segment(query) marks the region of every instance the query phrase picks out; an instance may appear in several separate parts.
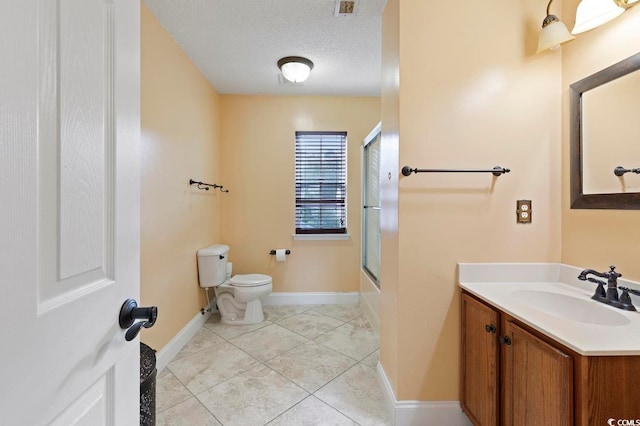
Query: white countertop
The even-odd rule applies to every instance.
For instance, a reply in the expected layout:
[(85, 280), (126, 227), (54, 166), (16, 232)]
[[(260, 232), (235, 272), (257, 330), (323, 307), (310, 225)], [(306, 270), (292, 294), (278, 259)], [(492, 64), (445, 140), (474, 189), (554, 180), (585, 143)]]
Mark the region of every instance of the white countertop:
[[(589, 356), (632, 355), (640, 355), (640, 313), (619, 309), (591, 299), (597, 284), (577, 280), (578, 274), (584, 269), (561, 264), (539, 263), (482, 263), (459, 263), (459, 284), (461, 288), (580, 354)], [(619, 278), (618, 285), (640, 290), (640, 283)], [(600, 325), (592, 312), (607, 318), (610, 325)], [(565, 302), (576, 302), (576, 309), (564, 309)], [(636, 308), (640, 310), (640, 297), (632, 296), (632, 300)], [(567, 314), (570, 311), (581, 319), (568, 319)]]

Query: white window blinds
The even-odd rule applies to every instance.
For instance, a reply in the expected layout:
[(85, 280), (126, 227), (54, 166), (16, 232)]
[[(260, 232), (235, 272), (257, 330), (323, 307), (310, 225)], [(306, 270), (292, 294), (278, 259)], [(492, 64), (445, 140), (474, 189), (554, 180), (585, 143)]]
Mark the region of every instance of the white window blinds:
[(296, 204), (296, 234), (345, 234), (347, 229), (346, 216), (346, 132), (296, 132), (296, 177), (295, 182)]

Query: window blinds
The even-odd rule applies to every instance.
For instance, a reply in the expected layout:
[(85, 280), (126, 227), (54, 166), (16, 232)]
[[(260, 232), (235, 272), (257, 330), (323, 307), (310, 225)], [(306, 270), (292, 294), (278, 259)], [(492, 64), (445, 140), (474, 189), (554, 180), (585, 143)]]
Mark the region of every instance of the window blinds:
[(296, 234), (346, 234), (346, 132), (296, 132), (296, 145), (295, 149), (296, 163), (295, 193), (296, 197)]

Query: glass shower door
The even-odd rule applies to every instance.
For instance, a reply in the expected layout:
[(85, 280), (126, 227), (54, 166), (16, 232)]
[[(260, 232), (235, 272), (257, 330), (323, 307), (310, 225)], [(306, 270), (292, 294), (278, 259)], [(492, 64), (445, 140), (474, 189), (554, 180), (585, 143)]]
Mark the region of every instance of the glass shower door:
[(363, 234), (362, 249), (363, 257), (362, 261), (363, 268), (370, 276), (377, 285), (380, 286), (380, 243), (381, 237), (380, 216), (380, 126), (379, 124), (364, 142), (363, 153)]

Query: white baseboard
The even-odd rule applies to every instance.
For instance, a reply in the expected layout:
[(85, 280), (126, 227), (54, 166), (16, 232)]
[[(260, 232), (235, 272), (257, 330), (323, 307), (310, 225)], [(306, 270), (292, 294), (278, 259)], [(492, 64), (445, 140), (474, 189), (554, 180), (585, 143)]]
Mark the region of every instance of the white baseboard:
[[(179, 352), (189, 341), (195, 334), (206, 322), (212, 313), (206, 312), (203, 314), (199, 312), (193, 319), (156, 354), (156, 367), (159, 374), (175, 357)], [(215, 307), (215, 304), (212, 300), (211, 304)]]
[(381, 389), (387, 410), (388, 414), (389, 413), (394, 425), (396, 424), (396, 408), (395, 410), (396, 403), (395, 394), (380, 362), (377, 362), (377, 368), (378, 376), (377, 374), (378, 383)]
[(376, 330), (380, 330), (380, 321), (378, 312), (372, 305), (372, 303), (369, 297), (361, 296), (361, 300), (360, 305), (364, 312), (366, 317), (372, 326)]
[(273, 292), (263, 301), (263, 305), (304, 305), (327, 304), (358, 304), (360, 299), (359, 292)]
[(377, 365), (378, 376), (378, 380), (384, 396), (387, 407), (396, 426), (438, 426), (442, 425), (451, 426), (469, 426), (472, 424), (461, 409), (459, 401), (438, 401), (434, 402), (422, 401), (400, 401), (396, 400), (394, 392), (382, 366), (379, 362)]
[(380, 326), (380, 305), (381, 297), (379, 288), (374, 283), (368, 275), (361, 269), (360, 278), (360, 304), (364, 311), (367, 318), (373, 327), (379, 330)]

